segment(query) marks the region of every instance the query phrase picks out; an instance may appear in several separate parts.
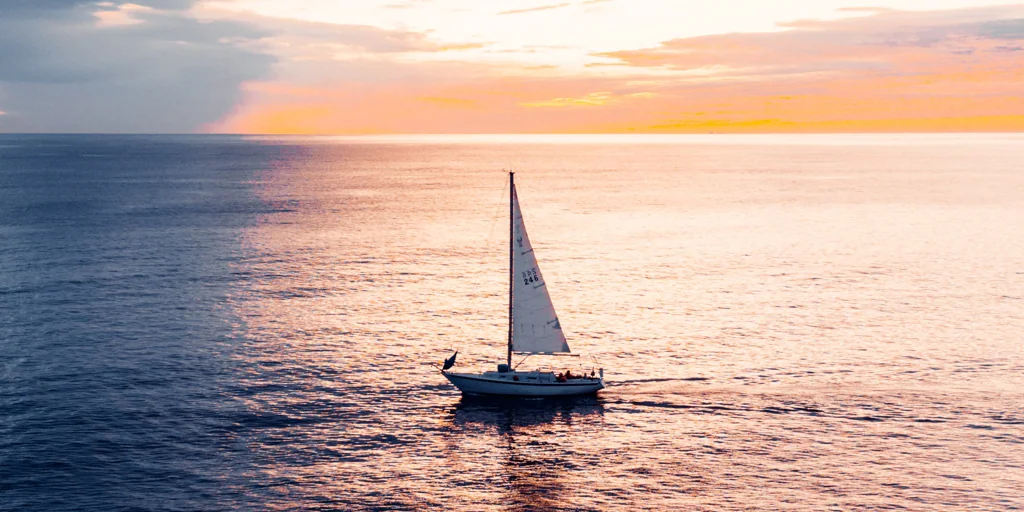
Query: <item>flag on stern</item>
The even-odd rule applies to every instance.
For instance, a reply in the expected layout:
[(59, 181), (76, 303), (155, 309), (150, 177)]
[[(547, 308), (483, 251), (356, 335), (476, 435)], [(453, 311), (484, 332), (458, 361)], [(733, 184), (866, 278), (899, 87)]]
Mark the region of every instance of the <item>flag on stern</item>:
[(453, 367), (456, 361), (456, 357), (458, 353), (457, 350), (452, 356), (444, 360), (442, 371), (447, 370)]

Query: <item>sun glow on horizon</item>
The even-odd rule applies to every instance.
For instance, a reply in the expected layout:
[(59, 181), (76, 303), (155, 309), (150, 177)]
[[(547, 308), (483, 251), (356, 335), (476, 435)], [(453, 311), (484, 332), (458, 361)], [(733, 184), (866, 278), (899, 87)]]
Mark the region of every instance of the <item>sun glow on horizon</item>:
[(1024, 101), (1015, 89), (1023, 82), (1024, 6), (974, 7), (976, 2), (946, 1), (929, 4), (929, 10), (906, 10), (919, 5), (910, 1), (891, 1), (878, 8), (850, 8), (844, 1), (797, 2), (781, 6), (735, 0), (716, 6), (682, 6), (677, 2), (646, 0), (628, 3), (617, 0), (520, 3), (505, 1), (483, 4), (459, 0), (371, 2), (349, 5), (317, 0), (300, 5), (274, 0), (202, 3), (196, 10), (213, 18), (226, 12), (266, 26), (273, 34), (256, 43), (278, 55), (275, 80), (248, 83), (233, 113), (204, 129), (212, 132), (319, 134), (456, 133), (626, 133), (934, 131), (1024, 131)]

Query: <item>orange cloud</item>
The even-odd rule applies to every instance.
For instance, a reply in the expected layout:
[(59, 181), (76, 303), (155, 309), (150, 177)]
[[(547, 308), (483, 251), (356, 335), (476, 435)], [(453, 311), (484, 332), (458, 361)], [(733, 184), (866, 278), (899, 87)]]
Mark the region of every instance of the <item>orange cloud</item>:
[(622, 95), (617, 95), (607, 92), (592, 92), (581, 97), (571, 98), (561, 97), (543, 101), (527, 102), (519, 103), (525, 107), (596, 107), (603, 106), (618, 102), (627, 99), (646, 98), (653, 97), (654, 93), (640, 92)]
[(454, 98), (432, 97), (424, 97), (420, 100), (439, 105), (458, 108), (473, 108), (477, 103), (476, 101), (464, 99)]
[[(924, 12), (871, 10), (859, 17), (828, 21), (805, 20), (788, 23), (780, 32), (727, 34), (672, 40), (652, 48), (601, 53), (607, 64), (596, 69), (615, 71), (577, 75), (498, 64), (460, 62), (407, 62), (374, 60), (316, 61), (317, 71), (310, 84), (252, 84), (237, 112), (210, 130), (255, 133), (517, 133), (684, 132), (1024, 131), (1024, 97), (1019, 91), (1024, 79), (1024, 6)], [(303, 67), (288, 75), (303, 76)]]

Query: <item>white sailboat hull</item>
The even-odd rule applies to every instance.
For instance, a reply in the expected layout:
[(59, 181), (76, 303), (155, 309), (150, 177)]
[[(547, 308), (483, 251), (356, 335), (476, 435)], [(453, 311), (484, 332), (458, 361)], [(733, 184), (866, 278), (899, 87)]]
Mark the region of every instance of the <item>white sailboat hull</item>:
[(572, 378), (560, 383), (550, 372), (485, 372), (481, 374), (474, 374), (443, 372), (446, 378), (457, 388), (465, 394), (476, 395), (510, 396), (523, 397), (544, 397), (590, 395), (604, 388), (603, 378)]

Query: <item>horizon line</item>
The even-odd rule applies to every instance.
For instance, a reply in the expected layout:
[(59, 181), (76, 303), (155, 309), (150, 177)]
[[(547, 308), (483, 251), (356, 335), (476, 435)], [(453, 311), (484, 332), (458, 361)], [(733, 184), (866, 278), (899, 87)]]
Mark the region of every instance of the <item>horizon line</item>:
[(710, 135), (731, 136), (815, 135), (963, 135), (1024, 134), (1024, 130), (971, 130), (967, 131), (805, 131), (741, 132), (728, 131), (724, 132), (574, 132), (488, 132), (400, 133), (276, 133), (272, 132), (260, 133), (172, 132), (95, 132), (77, 131), (55, 132), (8, 132), (0, 131), (0, 136), (21, 135), (74, 135), (153, 136), (157, 135), (174, 136), (227, 136), (276, 137), (341, 137), (364, 138), (401, 137), (452, 137), (456, 136), (475, 137), (508, 136), (534, 137), (538, 136), (571, 137), (608, 136), (651, 137), (704, 136)]

